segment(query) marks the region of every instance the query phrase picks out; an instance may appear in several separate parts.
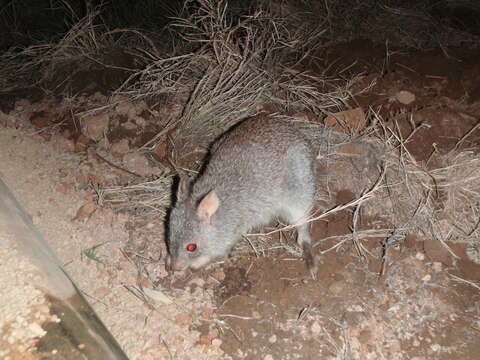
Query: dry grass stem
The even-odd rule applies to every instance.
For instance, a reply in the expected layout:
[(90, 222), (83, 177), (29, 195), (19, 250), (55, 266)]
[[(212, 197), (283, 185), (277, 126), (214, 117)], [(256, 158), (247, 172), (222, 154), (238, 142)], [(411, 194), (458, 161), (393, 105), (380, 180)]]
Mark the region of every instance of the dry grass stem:
[(480, 290), (480, 285), (472, 281), (469, 281), (459, 277), (452, 274), (449, 274), (451, 278), (455, 281), (459, 283), (466, 284), (467, 284), (477, 289), (478, 290)]
[(145, 51), (143, 55), (148, 66), (130, 77), (118, 91), (135, 99), (166, 93), (183, 94), (188, 97), (181, 117), (172, 121), (163, 132), (146, 144), (144, 148), (152, 148), (164, 133), (178, 127), (177, 137), (185, 142), (195, 139), (196, 143), (209, 141), (243, 118), (256, 113), (259, 105), (265, 103), (274, 103), (287, 110), (310, 110), (318, 114), (323, 113), (328, 109), (344, 107), (351, 95), (348, 89), (353, 84), (340, 80), (335, 80), (297, 69), (302, 59), (295, 58), (299, 47), (313, 51), (321, 46), (322, 31), (318, 29), (313, 37), (307, 27), (289, 29), (287, 19), (275, 16), (264, 9), (239, 17), (235, 23), (228, 16), (226, 1), (204, 0), (194, 12), (176, 20), (172, 25), (173, 29), (193, 46), (198, 45), (194, 52), (163, 58), (154, 51)]
[(124, 186), (117, 186), (108, 188), (104, 188), (97, 191), (97, 196), (99, 204), (107, 205), (118, 210), (129, 211), (133, 211), (140, 216), (148, 216), (152, 213), (163, 218), (166, 214), (166, 208), (170, 205), (171, 197), (171, 188), (172, 176), (168, 174), (163, 174), (156, 180)]
[(68, 82), (77, 73), (88, 70), (92, 65), (126, 71), (134, 71), (132, 69), (114, 65), (103, 61), (103, 53), (109, 53), (105, 50), (118, 48), (128, 43), (143, 43), (146, 48), (152, 42), (137, 30), (121, 29), (110, 31), (99, 19), (100, 11), (96, 9), (87, 13), (87, 15), (72, 26), (68, 32), (57, 42), (30, 46), (23, 49), (15, 49), (3, 53), (0, 57), (0, 92), (9, 92), (19, 89), (45, 85), (49, 84), (49, 92), (65, 87)]

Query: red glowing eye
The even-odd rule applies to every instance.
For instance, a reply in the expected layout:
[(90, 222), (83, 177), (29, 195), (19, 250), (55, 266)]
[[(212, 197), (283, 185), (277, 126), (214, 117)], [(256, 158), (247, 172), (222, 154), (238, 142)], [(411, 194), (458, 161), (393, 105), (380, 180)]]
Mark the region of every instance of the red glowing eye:
[(186, 246), (186, 250), (190, 252), (194, 252), (197, 248), (197, 245), (193, 243), (191, 243)]

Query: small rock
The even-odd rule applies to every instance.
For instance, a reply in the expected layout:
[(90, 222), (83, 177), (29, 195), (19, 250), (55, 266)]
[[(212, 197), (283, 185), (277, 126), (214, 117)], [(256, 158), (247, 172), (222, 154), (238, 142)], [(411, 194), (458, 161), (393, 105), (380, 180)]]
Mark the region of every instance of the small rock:
[(274, 360), (273, 356), (270, 354), (268, 354), (264, 356), (263, 360)]
[(104, 134), (108, 128), (109, 122), (109, 114), (99, 114), (87, 118), (82, 121), (82, 131), (84, 135), (93, 140), (98, 141), (104, 137)]
[(220, 347), (222, 343), (222, 340), (221, 340), (217, 338), (216, 338), (212, 340), (212, 345), (215, 347)]
[(362, 108), (360, 107), (357, 108), (340, 112), (330, 115), (325, 119), (324, 123), (326, 127), (332, 127), (341, 132), (348, 132), (348, 130), (358, 132), (365, 129), (367, 122), (365, 114)]
[(311, 330), (313, 334), (317, 335), (321, 333), (322, 329), (320, 325), (317, 321), (314, 321), (311, 327)]
[(129, 170), (141, 176), (147, 176), (151, 175), (153, 171), (150, 166), (148, 161), (144, 155), (139, 153), (129, 153), (124, 156), (123, 162), (127, 168)]
[(130, 150), (129, 143), (128, 139), (123, 139), (119, 141), (112, 144), (111, 149), (112, 152), (120, 153), (123, 154), (129, 151)]
[(345, 281), (334, 281), (329, 287), (329, 292), (337, 296), (341, 295), (346, 289), (346, 286)]
[(83, 221), (87, 221), (95, 211), (97, 207), (95, 203), (91, 202), (90, 202), (81, 206), (77, 212), (77, 213), (73, 220)]
[(77, 184), (81, 187), (88, 185), (88, 176), (86, 174), (82, 174), (78, 176), (77, 175), (76, 180)]
[(211, 343), (210, 339), (208, 335), (201, 335), (199, 338), (199, 343), (203, 345), (209, 345)]
[(165, 158), (167, 151), (167, 145), (165, 141), (160, 143), (155, 146), (154, 153), (160, 160), (164, 158)]
[(252, 317), (255, 319), (257, 319), (257, 320), (262, 318), (261, 314), (257, 311), (253, 311), (252, 313)]
[(106, 96), (101, 93), (101, 92), (98, 91), (96, 92), (92, 95), (93, 99), (98, 100), (98, 101), (103, 103), (106, 102), (107, 98)]
[(438, 262), (434, 262), (432, 266), (434, 271), (437, 272), (437, 273), (442, 271), (442, 263)]
[(74, 152), (75, 150), (75, 146), (74, 142), (70, 139), (66, 138), (60, 134), (54, 134), (52, 138), (62, 151), (70, 152)]
[(39, 128), (43, 128), (49, 126), (50, 124), (50, 123), (47, 118), (41, 115), (33, 115), (31, 119), (30, 119), (32, 124), (37, 127)]
[(200, 343), (204, 345), (208, 345), (212, 343), (214, 339), (218, 337), (219, 333), (217, 329), (214, 329), (211, 331), (206, 335), (204, 335), (200, 336), (199, 341)]
[(423, 253), (419, 252), (417, 252), (415, 256), (416, 259), (422, 261), (425, 259), (425, 255)]
[(136, 123), (129, 121), (126, 122), (121, 125), (121, 126), (127, 130), (134, 130), (138, 128), (136, 127), (138, 127)]
[(358, 327), (354, 327), (350, 328), (350, 335), (353, 337), (359, 337), (360, 335), (360, 331)]
[(272, 344), (276, 343), (277, 339), (276, 335), (274, 333), (273, 335), (269, 337), (268, 341)]
[(0, 124), (2, 124), (5, 126), (13, 126), (16, 124), (17, 120), (18, 119), (14, 116), (9, 115), (4, 113), (0, 110)]
[(56, 191), (63, 194), (66, 194), (70, 192), (74, 189), (74, 184), (72, 183), (61, 183), (56, 187)]
[(37, 337), (41, 337), (45, 335), (46, 333), (46, 332), (39, 324), (35, 323), (32, 323), (28, 325), (28, 327), (29, 331)]
[(175, 318), (175, 322), (178, 324), (187, 324), (189, 323), (191, 319), (190, 314), (186, 313), (180, 313), (182, 314), (178, 314)]
[(68, 129), (66, 129), (61, 132), (61, 136), (68, 140), (72, 139), (73, 135), (71, 131)]
[(87, 145), (83, 144), (84, 143), (75, 142), (74, 148), (74, 152), (77, 153), (79, 153), (85, 151), (87, 149)]
[(431, 276), (432, 275), (429, 274), (425, 275), (422, 279), (422, 281), (427, 282), (431, 280)]
[(407, 105), (415, 101), (415, 97), (416, 98), (414, 94), (408, 91), (402, 90), (403, 91), (399, 91), (395, 96), (395, 99), (402, 104)]
[(83, 135), (79, 135), (76, 141), (77, 143), (81, 143), (87, 145), (90, 141), (90, 139)]
[(130, 102), (122, 102), (118, 104), (117, 103), (115, 110), (118, 114), (129, 117), (132, 117), (136, 115), (136, 109), (134, 105)]
[(90, 139), (83, 135), (81, 135), (75, 140), (74, 152), (82, 152), (86, 150), (90, 141)]
[(14, 107), (15, 111), (23, 111), (26, 109), (31, 107), (31, 104), (29, 100), (27, 99), (20, 99), (16, 101)]
[(147, 122), (144, 118), (137, 116), (135, 116), (134, 119), (135, 124), (140, 127), (144, 128), (146, 126)]

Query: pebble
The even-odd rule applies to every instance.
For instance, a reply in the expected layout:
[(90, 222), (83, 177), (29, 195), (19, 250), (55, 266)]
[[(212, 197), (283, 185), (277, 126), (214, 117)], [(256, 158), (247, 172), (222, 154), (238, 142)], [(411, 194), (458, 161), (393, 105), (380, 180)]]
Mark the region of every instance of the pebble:
[(312, 333), (316, 335), (320, 334), (320, 333), (322, 329), (320, 325), (316, 320), (312, 325), (311, 328)]
[(401, 103), (405, 105), (407, 105), (415, 101), (416, 98), (414, 94), (408, 91), (406, 91), (402, 90), (404, 91), (399, 91), (395, 96), (396, 100)]
[(343, 281), (337, 281), (331, 284), (328, 289), (331, 294), (338, 296), (344, 292), (345, 288), (345, 281), (341, 280)]
[(140, 153), (127, 153), (123, 159), (123, 163), (127, 168), (127, 169), (136, 173), (141, 176), (148, 176), (152, 174), (154, 170), (150, 166), (148, 159), (144, 155)]
[(187, 313), (180, 313), (182, 314), (178, 314), (175, 318), (175, 322), (178, 324), (186, 324), (190, 322), (190, 315)]
[(212, 345), (215, 347), (220, 347), (222, 343), (222, 340), (217, 338), (216, 338), (212, 340)]
[(261, 314), (257, 311), (253, 311), (252, 313), (252, 317), (255, 319), (257, 319), (257, 320), (262, 318)]
[(128, 152), (130, 149), (129, 142), (127, 139), (123, 139), (119, 141), (112, 144), (111, 149), (112, 152), (123, 153), (121, 154)]
[(425, 275), (422, 279), (422, 281), (427, 282), (431, 280), (431, 276), (432, 275), (429, 274)]
[(418, 252), (417, 252), (415, 256), (417, 260), (423, 261), (425, 258), (425, 257), (424, 253)]
[(84, 135), (96, 141), (98, 141), (103, 137), (105, 133), (108, 128), (109, 122), (109, 114), (98, 114), (84, 119), (82, 123), (82, 131)]
[(440, 262), (434, 262), (433, 265), (433, 270), (438, 273), (442, 271), (442, 263)]
[(35, 323), (32, 323), (28, 325), (28, 328), (35, 336), (40, 337), (44, 336), (46, 333), (46, 332), (39, 324)]

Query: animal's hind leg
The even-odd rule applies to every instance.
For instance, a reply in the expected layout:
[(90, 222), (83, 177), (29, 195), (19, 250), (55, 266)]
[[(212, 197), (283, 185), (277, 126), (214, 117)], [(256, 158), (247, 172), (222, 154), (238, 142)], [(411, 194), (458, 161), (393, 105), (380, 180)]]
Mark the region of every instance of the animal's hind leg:
[(296, 226), (297, 232), (297, 241), (299, 245), (302, 249), (305, 262), (310, 273), (313, 279), (316, 279), (317, 267), (312, 251), (311, 238), (309, 228), (309, 224), (305, 222), (309, 213), (310, 208), (309, 204), (305, 206), (297, 206), (300, 204), (294, 205), (290, 204), (289, 206), (284, 209), (285, 220), (294, 225), (300, 224)]
[(287, 154), (286, 159), (286, 165), (287, 171), (285, 179), (286, 188), (288, 189), (285, 194), (284, 201), (282, 205), (285, 218), (289, 223), (297, 225), (297, 241), (303, 251), (303, 255), (312, 277), (315, 279), (317, 270), (315, 259), (312, 253), (311, 239), (309, 229), (309, 224), (305, 222), (313, 206), (315, 191), (315, 169), (314, 158), (311, 149), (305, 142), (295, 147), (291, 148)]
[(311, 240), (308, 223), (300, 225), (297, 229), (298, 234), (297, 241), (301, 247), (303, 251), (303, 255), (308, 269), (313, 279), (316, 279), (317, 267), (314, 256), (312, 250)]

